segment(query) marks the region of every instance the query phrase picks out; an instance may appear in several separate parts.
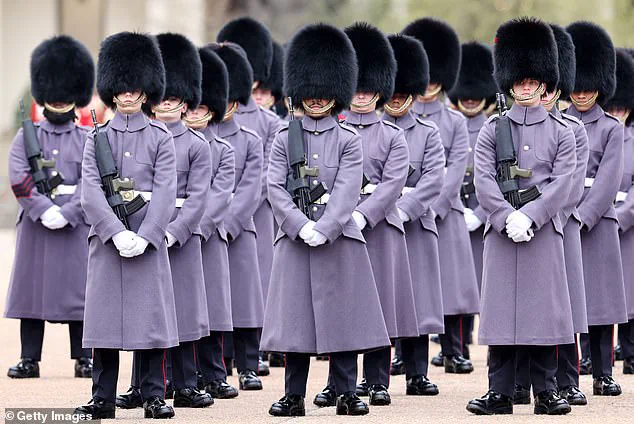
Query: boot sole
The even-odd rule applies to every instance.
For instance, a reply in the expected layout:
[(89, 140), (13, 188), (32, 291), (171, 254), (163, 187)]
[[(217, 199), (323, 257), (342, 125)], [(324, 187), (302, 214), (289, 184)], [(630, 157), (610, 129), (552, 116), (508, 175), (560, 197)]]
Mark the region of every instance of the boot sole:
[(240, 384), (239, 386), (239, 390), (248, 391), (256, 391), (261, 390), (263, 389), (262, 385), (257, 386), (253, 386), (251, 387)]
[(577, 400), (575, 401), (567, 400), (569, 405), (574, 406), (586, 406), (587, 404), (587, 399), (583, 399), (585, 400)]
[(371, 406), (389, 406), (391, 403), (391, 399), (371, 399), (369, 402)]
[(534, 409), (534, 414), (537, 415), (565, 415), (571, 412), (571, 410), (570, 406), (566, 407), (561, 407), (554, 410), (550, 411), (545, 407), (540, 406), (536, 406)]
[(593, 395), (600, 396), (618, 396), (622, 394), (622, 391), (605, 392), (600, 389), (594, 389), (593, 387)]
[(140, 408), (144, 405), (140, 404), (142, 405), (138, 405), (122, 404), (116, 403), (116, 407), (120, 408), (121, 409), (127, 409), (125, 410)]
[(9, 372), (8, 371), (7, 375), (9, 378), (18, 379), (38, 378), (40, 378), (40, 376), (39, 372), (33, 374), (25, 375), (16, 374)]
[(332, 407), (336, 406), (336, 401), (331, 402), (323, 401), (318, 401), (316, 398), (313, 402), (314, 405), (324, 408), (325, 407)]
[(417, 396), (435, 396), (439, 394), (439, 390), (433, 391), (429, 391), (421, 392), (415, 389), (408, 389), (410, 388), (406, 389), (406, 395)]
[(166, 413), (161, 414), (155, 417), (151, 411), (144, 411), (144, 418), (159, 419), (167, 419), (172, 418), (175, 416), (174, 412)]
[(472, 405), (467, 405), (466, 410), (476, 415), (508, 415), (513, 414), (513, 410), (512, 409), (508, 409), (492, 411), (487, 410), (478, 406)]
[(288, 417), (301, 416), (305, 416), (305, 409), (303, 409), (297, 410), (299, 409), (292, 410), (287, 414), (280, 413), (271, 409), (269, 409), (269, 415), (279, 417)]
[(205, 408), (213, 405), (214, 403), (213, 399), (207, 401), (206, 402), (194, 403), (187, 401), (174, 400), (173, 405), (173, 407), (186, 408)]
[(209, 392), (205, 392), (211, 394), (213, 399), (232, 399), (238, 397), (239, 393), (232, 394), (226, 395), (216, 394), (215, 396), (213, 393)]
[(341, 415), (358, 416), (367, 415), (369, 412), (369, 410), (357, 411), (351, 411), (344, 407), (345, 408), (337, 408), (336, 413), (336, 415)]

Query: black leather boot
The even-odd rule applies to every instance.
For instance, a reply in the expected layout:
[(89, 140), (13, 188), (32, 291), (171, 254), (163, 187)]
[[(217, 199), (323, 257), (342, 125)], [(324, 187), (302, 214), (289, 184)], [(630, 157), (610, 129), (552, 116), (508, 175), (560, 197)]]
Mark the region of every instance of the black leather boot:
[(593, 370), (592, 366), (592, 362), (590, 358), (583, 358), (580, 360), (579, 367), (579, 374), (582, 375), (591, 375)]
[(612, 376), (603, 376), (598, 378), (594, 379), (593, 384), (593, 394), (603, 396), (619, 396), (622, 392), (620, 385), (616, 383)]
[(285, 367), (285, 363), (284, 354), (282, 353), (276, 352), (272, 352), (270, 353), (269, 354), (269, 366), (272, 367)]
[(372, 385), (369, 389), (369, 401), (370, 405), (377, 406), (386, 406), (391, 404), (391, 398), (388, 391), (387, 387), (383, 385)]
[(339, 396), (337, 400), (336, 409), (336, 415), (365, 415), (369, 413), (369, 409), (368, 405), (364, 402), (353, 392), (349, 392)]
[(83, 357), (78, 359), (77, 358), (74, 369), (76, 379), (77, 378), (92, 378), (92, 370), (93, 366), (92, 363), (92, 359), (87, 357)]
[(394, 357), (392, 358), (390, 370), (390, 375), (400, 375), (405, 374), (405, 366), (403, 360), (398, 355), (394, 355)]
[(117, 407), (124, 409), (130, 409), (139, 408), (143, 406), (143, 401), (141, 396), (140, 389), (135, 387), (131, 386), (126, 393), (121, 395), (117, 395), (115, 403)]
[(420, 376), (415, 376), (407, 380), (406, 387), (406, 395), (431, 396), (438, 395), (439, 393), (438, 387), (434, 384), (425, 376), (419, 375)]
[(629, 374), (627, 375), (634, 374), (634, 362), (628, 359), (624, 359), (623, 362), (623, 374)]
[(623, 360), (622, 355), (622, 349), (620, 345), (617, 345), (614, 349), (614, 361), (619, 361)]
[(191, 387), (186, 389), (175, 390), (173, 406), (176, 407), (199, 408), (204, 408), (213, 405), (214, 400), (210, 394), (201, 392), (196, 388)]
[(262, 383), (256, 374), (256, 372), (252, 370), (247, 370), (239, 374), (239, 390), (262, 390)]
[(328, 386), (317, 394), (314, 399), (313, 402), (316, 406), (321, 407), (330, 407), (336, 405), (336, 394), (334, 388)]
[(357, 396), (369, 396), (369, 389), (366, 381), (365, 378), (356, 386), (356, 392)]
[(260, 376), (266, 376), (270, 375), (270, 370), (269, 366), (263, 359), (259, 359), (258, 362), (258, 366), (257, 375)]
[(238, 390), (234, 387), (230, 385), (224, 380), (214, 380), (207, 384), (204, 388), (205, 392), (210, 394), (213, 398), (218, 399), (227, 399), (234, 398), (238, 396)]
[(305, 410), (304, 397), (299, 395), (287, 394), (278, 401), (272, 404), (269, 410), (269, 414), (273, 416), (305, 416)]
[(173, 384), (170, 380), (166, 380), (165, 391), (165, 399), (173, 399), (174, 395), (174, 388)]
[(486, 415), (509, 414), (513, 414), (513, 404), (511, 398), (502, 394), (493, 391), (489, 391), (483, 397), (474, 399), (468, 402), (466, 409), (470, 412), (477, 415)]
[(87, 405), (80, 406), (73, 411), (75, 415), (84, 418), (81, 420), (114, 419), (115, 417), (115, 405), (104, 400), (98, 397), (95, 397), (89, 401)]
[(553, 390), (548, 390), (540, 392), (535, 398), (534, 414), (540, 415), (544, 414), (551, 415), (564, 415), (571, 412), (571, 408), (567, 401), (563, 399)]
[(445, 373), (466, 374), (473, 372), (473, 365), (470, 360), (465, 359), (463, 356), (454, 356), (450, 357), (443, 357)]
[(164, 400), (157, 396), (154, 396), (144, 402), (143, 408), (144, 408), (144, 418), (162, 419), (171, 418), (175, 415), (174, 411), (172, 407), (166, 404)]
[(26, 378), (40, 378), (39, 362), (29, 358), (22, 358), (19, 363), (14, 366), (9, 368), (7, 375), (8, 377), (21, 379)]
[(432, 357), (431, 362), (431, 364), (437, 367), (441, 367), (444, 365), (443, 354), (441, 350), (437, 355)]
[(516, 384), (514, 388), (513, 404), (518, 405), (522, 404), (522, 405), (526, 404), (527, 405), (531, 403), (530, 389), (520, 385)]
[(582, 406), (587, 405), (587, 399), (583, 392), (579, 388), (575, 386), (570, 386), (560, 389), (559, 396), (567, 401), (571, 405), (578, 406)]

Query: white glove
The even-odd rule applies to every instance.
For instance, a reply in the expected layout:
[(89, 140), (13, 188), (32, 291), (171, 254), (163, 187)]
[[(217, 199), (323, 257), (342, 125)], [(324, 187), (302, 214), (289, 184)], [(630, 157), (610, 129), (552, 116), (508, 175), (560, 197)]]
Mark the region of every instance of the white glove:
[(55, 218), (57, 213), (59, 213), (60, 207), (56, 205), (54, 205), (50, 207), (40, 216), (41, 224), (50, 229), (50, 225), (51, 225)]
[(398, 208), (397, 207), (398, 214), (400, 218), (403, 222), (407, 222), (411, 220), (410, 216), (404, 211), (402, 209)]
[(509, 215), (506, 220), (506, 230), (509, 238), (514, 238), (514, 237), (522, 234), (526, 234), (531, 227), (533, 222), (530, 218), (520, 211), (516, 210)]
[(143, 254), (149, 244), (147, 240), (142, 237), (135, 235), (134, 239), (135, 245), (131, 249), (125, 250), (120, 251), (120, 256), (130, 258)]
[(69, 224), (68, 220), (64, 217), (59, 208), (51, 214), (46, 217), (43, 216), (42, 220), (42, 224), (49, 229), (54, 230), (60, 229), (64, 227)]
[(480, 227), (483, 223), (482, 222), (475, 214), (471, 209), (467, 208), (465, 208), (464, 215), (465, 222), (468, 230), (470, 232), (474, 231)]
[(134, 232), (127, 230), (115, 234), (112, 238), (113, 242), (114, 242), (115, 246), (119, 252), (123, 251), (128, 250), (134, 247), (136, 242), (135, 241), (136, 234)]
[(361, 230), (362, 230), (366, 227), (367, 223), (365, 216), (361, 213), (357, 211), (353, 211), (352, 216), (356, 224), (359, 228)]
[(167, 245), (168, 248), (171, 247), (178, 241), (176, 237), (170, 233), (166, 231)]
[(316, 247), (321, 245), (325, 243), (327, 241), (327, 237), (318, 231), (313, 229), (311, 235), (309, 239), (304, 241), (311, 247)]
[(312, 234), (313, 229), (316, 223), (315, 221), (310, 220), (299, 230), (299, 235), (302, 240), (307, 241), (310, 237)]
[(521, 234), (517, 235), (514, 237), (512, 237), (512, 240), (517, 243), (524, 242), (529, 242), (532, 238), (534, 234), (533, 234), (532, 230), (529, 230), (528, 233)]

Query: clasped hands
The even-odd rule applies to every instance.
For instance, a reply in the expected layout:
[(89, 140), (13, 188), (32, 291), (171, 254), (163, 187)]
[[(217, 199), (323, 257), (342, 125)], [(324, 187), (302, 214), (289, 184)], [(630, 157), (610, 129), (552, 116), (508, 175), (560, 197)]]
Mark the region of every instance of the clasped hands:
[(520, 211), (516, 210), (508, 215), (506, 222), (506, 228), (507, 236), (517, 243), (530, 241), (534, 235), (534, 233), (531, 227), (533, 223), (532, 219)]
[(61, 212), (61, 208), (57, 205), (53, 205), (46, 210), (40, 217), (42, 225), (51, 230), (55, 230), (60, 229), (64, 227), (69, 224), (69, 221), (65, 218)]
[(112, 239), (119, 252), (119, 255), (126, 258), (131, 258), (143, 254), (148, 245), (148, 241), (134, 232), (133, 231), (125, 230), (114, 235)]

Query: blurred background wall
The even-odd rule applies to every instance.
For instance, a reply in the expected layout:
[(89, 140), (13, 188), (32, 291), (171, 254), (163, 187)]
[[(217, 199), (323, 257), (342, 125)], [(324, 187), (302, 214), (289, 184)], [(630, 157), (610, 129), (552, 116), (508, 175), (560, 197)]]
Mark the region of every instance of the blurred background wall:
[(531, 15), (563, 25), (581, 19), (592, 20), (604, 26), (613, 38), (615, 45), (634, 47), (634, 0), (351, 0), (66, 0), (0, 0), (0, 226), (13, 226), (16, 207), (7, 179), (7, 150), (18, 125), (17, 105), (20, 97), (28, 99), (29, 85), (29, 58), (34, 47), (45, 38), (61, 33), (72, 35), (87, 45), (96, 59), (100, 41), (107, 35), (124, 30), (134, 30), (154, 33), (168, 31), (181, 32), (200, 45), (213, 39), (223, 23), (232, 18), (248, 15), (260, 20), (268, 26), (276, 40), (283, 43), (300, 27), (308, 23), (319, 21), (345, 26), (357, 20), (364, 20), (373, 23), (386, 32), (397, 32), (413, 19), (424, 16), (435, 16), (448, 21), (458, 32), (463, 41), (476, 40), (491, 44), (497, 25), (514, 16)]

